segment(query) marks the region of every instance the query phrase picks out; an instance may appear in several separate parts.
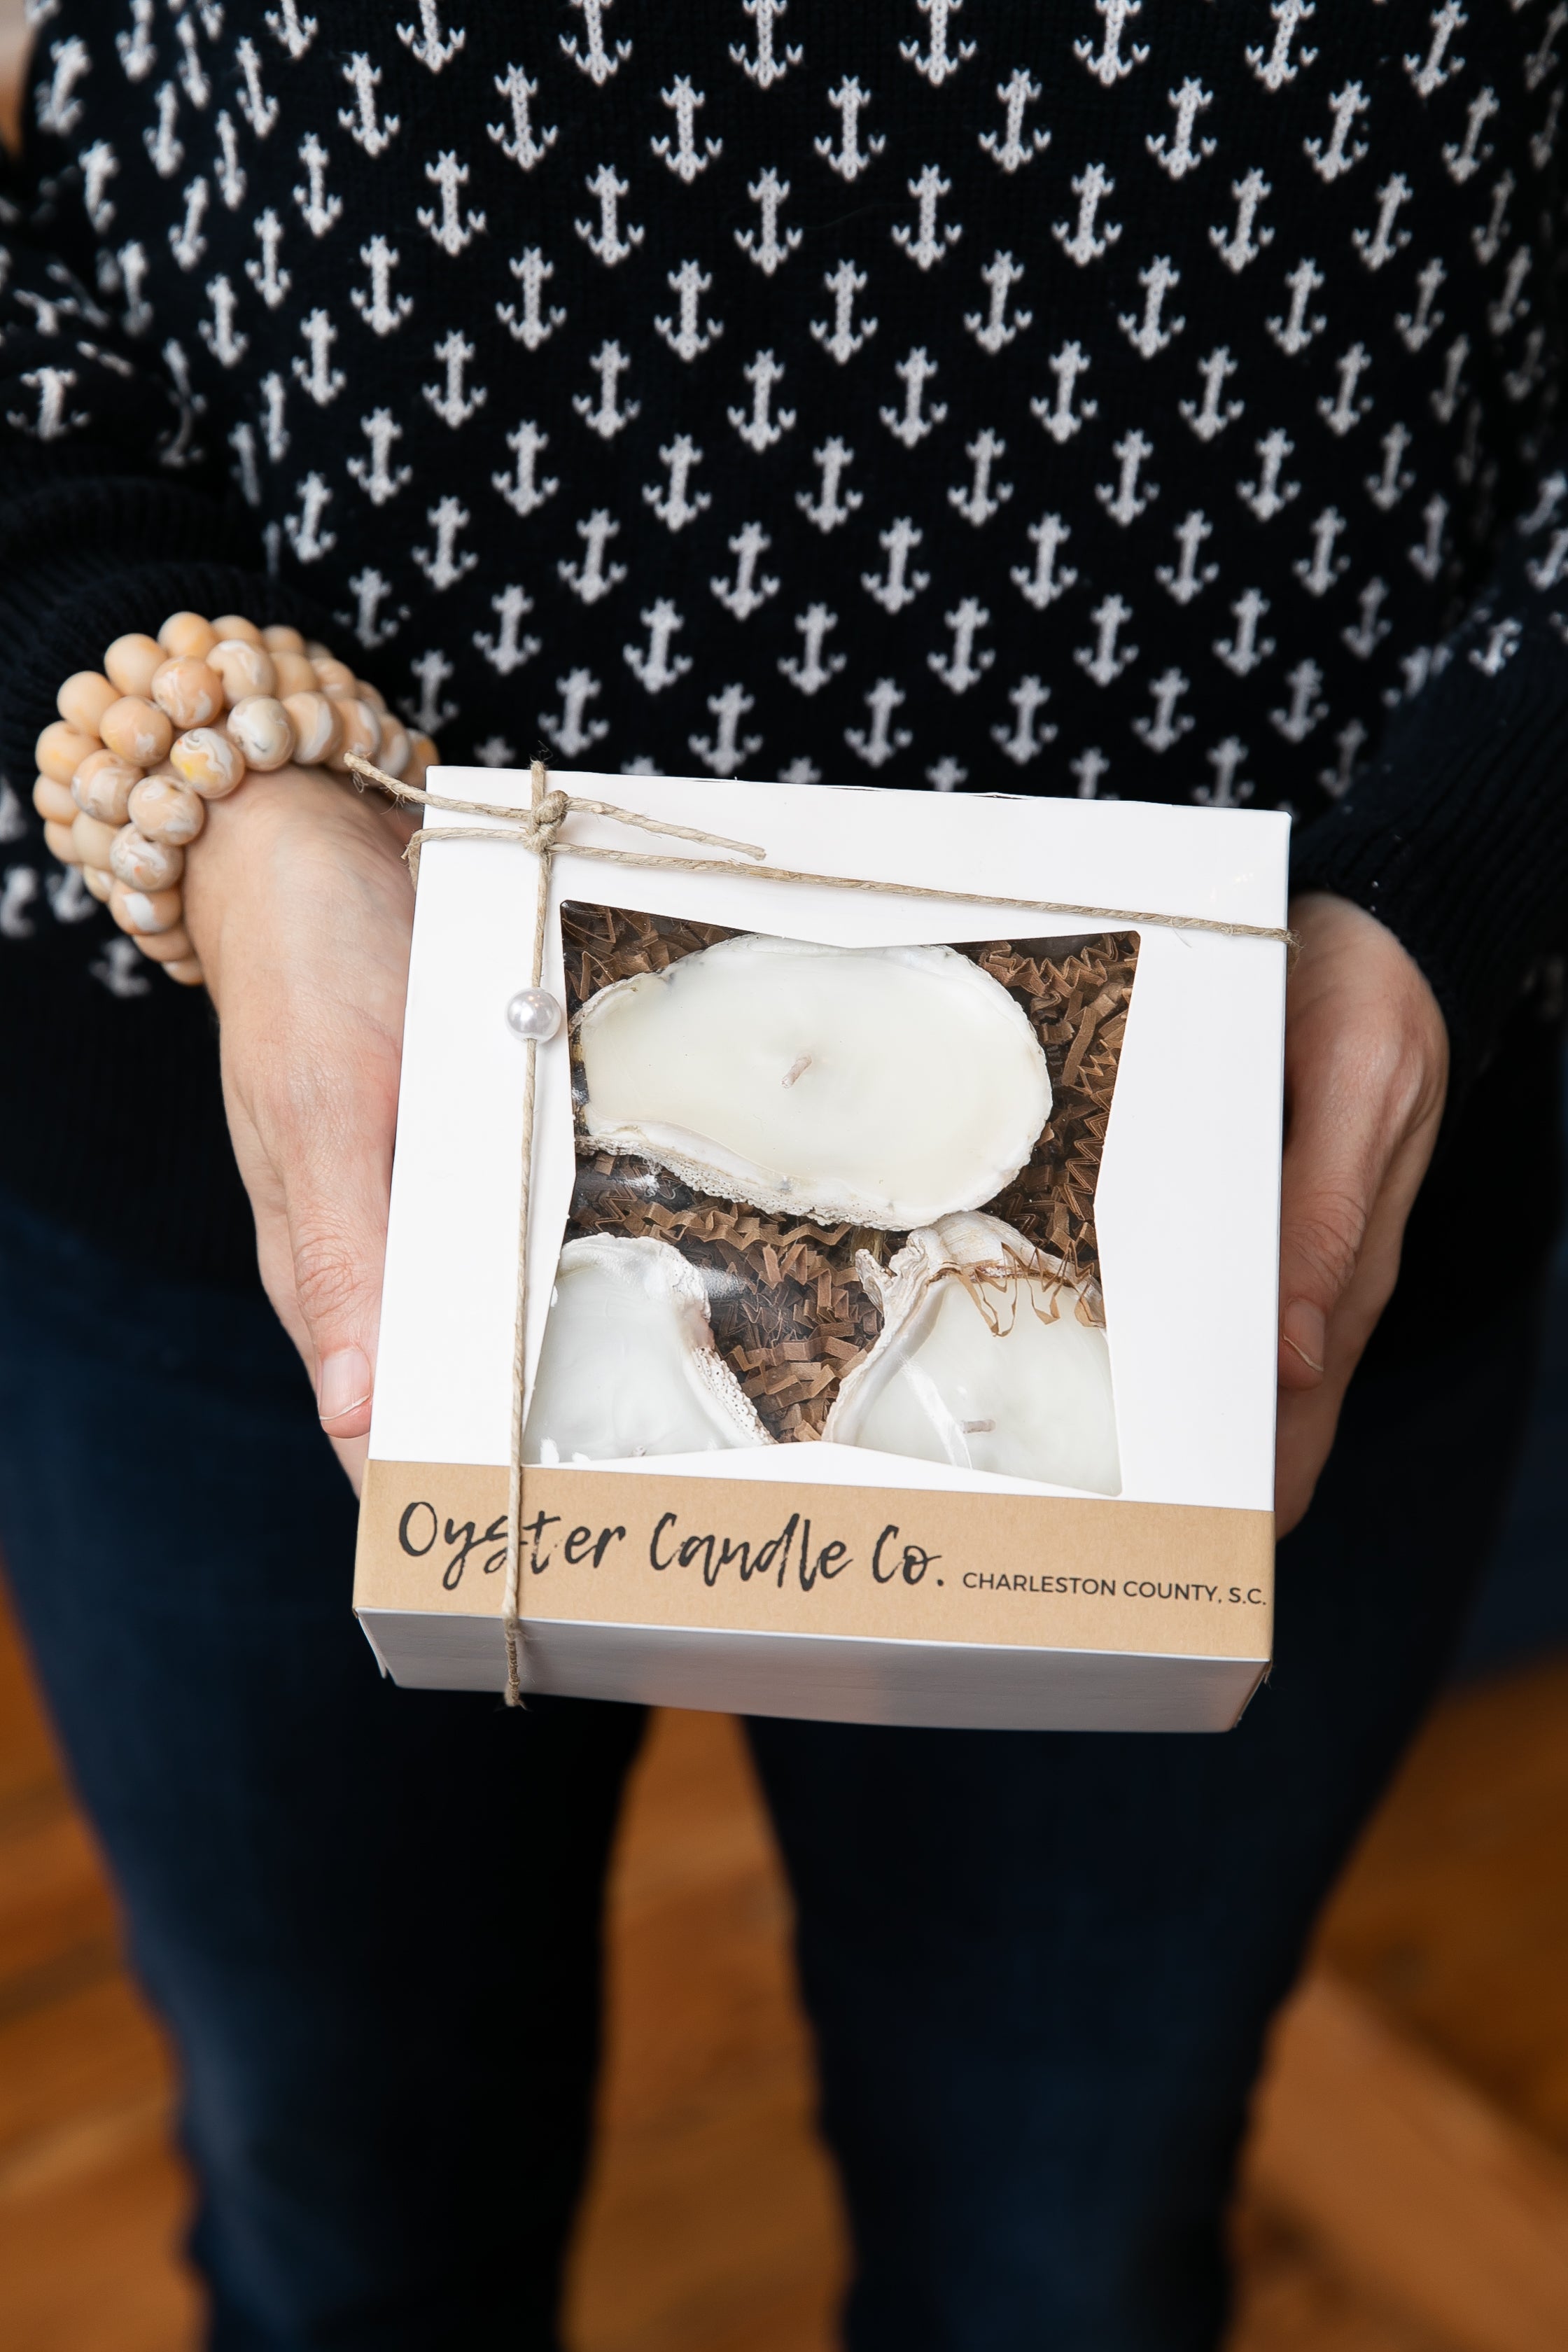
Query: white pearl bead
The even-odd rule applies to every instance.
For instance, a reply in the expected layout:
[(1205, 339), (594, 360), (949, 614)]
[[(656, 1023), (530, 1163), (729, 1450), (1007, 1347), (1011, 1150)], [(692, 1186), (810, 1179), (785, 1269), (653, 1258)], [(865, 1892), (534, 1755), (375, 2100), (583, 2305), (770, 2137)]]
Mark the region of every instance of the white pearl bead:
[(542, 989), (529, 988), (520, 992), (509, 1002), (506, 1010), (507, 1024), (520, 1038), (542, 1042), (554, 1036), (563, 1024), (563, 1015), (562, 1007), (554, 997)]

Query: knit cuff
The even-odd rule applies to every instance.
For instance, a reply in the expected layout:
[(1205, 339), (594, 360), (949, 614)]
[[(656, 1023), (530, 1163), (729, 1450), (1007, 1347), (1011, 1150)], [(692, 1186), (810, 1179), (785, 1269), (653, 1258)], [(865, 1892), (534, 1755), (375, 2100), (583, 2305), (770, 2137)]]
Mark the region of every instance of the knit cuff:
[(23, 792), (32, 778), (32, 740), (55, 715), (55, 696), (63, 678), (78, 668), (100, 668), (108, 643), (127, 631), (155, 632), (172, 610), (242, 611), (262, 625), (280, 620), (321, 635), (331, 625), (312, 604), (266, 578), (247, 514), (179, 484), (122, 476), (38, 478), (0, 503), (0, 625), (11, 651), (0, 681), (0, 767)]
[(1292, 849), (1292, 888), (1332, 892), (1363, 907), (1392, 929), (1426, 976), (1448, 1026), (1451, 1054), (1449, 1124), (1497, 1051), (1542, 960), (1568, 940), (1568, 654), (1549, 616), (1537, 613), (1500, 629), (1483, 613), (1447, 653), (1444, 667), (1394, 724), (1380, 755), (1336, 807), (1302, 833)]
[[(130, 477), (37, 476), (0, 503), (0, 620), (9, 652), (0, 674), (0, 772), (15, 796), (0, 794), (6, 867), (26, 869), (0, 947), (5, 1013), (0, 1040), (0, 1185), (111, 1247), (127, 1248), (122, 1205), (133, 1194), (153, 1216), (162, 1196), (181, 1200), (181, 1262), (193, 1279), (254, 1283), (254, 1232), (224, 1121), (212, 1010), (202, 992), (178, 989), (150, 970), (127, 968), (110, 919), (48, 856), (30, 798), (36, 736), (56, 715), (55, 695), (71, 671), (100, 667), (107, 645), (126, 631), (155, 632), (172, 611), (235, 612), (326, 637), (332, 625), (296, 593), (280, 589), (258, 567), (247, 519), (183, 486)], [(64, 1089), (91, 1108), (91, 1132), (112, 1146), (83, 1150), (83, 1121), (50, 1117)], [(132, 1154), (132, 1165), (113, 1165), (114, 1144)]]

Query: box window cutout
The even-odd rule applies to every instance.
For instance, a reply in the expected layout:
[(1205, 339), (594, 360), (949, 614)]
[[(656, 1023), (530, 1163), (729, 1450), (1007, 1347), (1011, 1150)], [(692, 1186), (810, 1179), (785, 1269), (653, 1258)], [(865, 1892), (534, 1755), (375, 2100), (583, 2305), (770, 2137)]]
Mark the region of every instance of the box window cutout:
[(1135, 932), (888, 949), (831, 949), (597, 905), (569, 903), (561, 910), (576, 1127), (577, 1176), (523, 1452), (531, 1462), (565, 1464), (823, 1440), (1111, 1495), (1121, 1483), (1093, 1201), (1139, 951)]

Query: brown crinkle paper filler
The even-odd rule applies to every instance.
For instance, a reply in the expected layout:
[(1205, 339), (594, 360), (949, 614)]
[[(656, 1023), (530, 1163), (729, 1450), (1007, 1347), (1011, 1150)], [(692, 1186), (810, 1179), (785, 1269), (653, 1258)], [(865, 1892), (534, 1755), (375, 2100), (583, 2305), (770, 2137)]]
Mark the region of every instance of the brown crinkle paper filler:
[[(644, 1160), (589, 1151), (582, 1143), (567, 1234), (607, 1233), (667, 1240), (702, 1272), (716, 1343), (773, 1438), (788, 1442), (819, 1438), (841, 1379), (872, 1347), (880, 1329), (879, 1312), (854, 1273), (858, 1250), (885, 1264), (906, 1236), (884, 1231), (786, 1220), (694, 1191)], [(1100, 1267), (1094, 1223), (1094, 1195), (1137, 960), (1137, 935), (1126, 933), (958, 945), (1008, 991), (1028, 1016), (1046, 1053), (1053, 1093), (1052, 1115), (1026, 1169), (986, 1209), (1060, 1260), (1097, 1301)], [(571, 902), (561, 909), (569, 1016), (601, 988), (638, 973), (658, 971), (736, 933), (733, 929)]]

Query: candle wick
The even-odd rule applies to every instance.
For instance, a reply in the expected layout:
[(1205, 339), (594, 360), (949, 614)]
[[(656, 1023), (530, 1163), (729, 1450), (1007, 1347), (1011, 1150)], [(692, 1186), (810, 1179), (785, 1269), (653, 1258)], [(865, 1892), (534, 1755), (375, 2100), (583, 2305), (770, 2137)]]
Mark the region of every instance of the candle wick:
[(806, 1054), (800, 1055), (784, 1076), (782, 1083), (785, 1088), (792, 1087), (800, 1076), (811, 1066), (812, 1056)]

